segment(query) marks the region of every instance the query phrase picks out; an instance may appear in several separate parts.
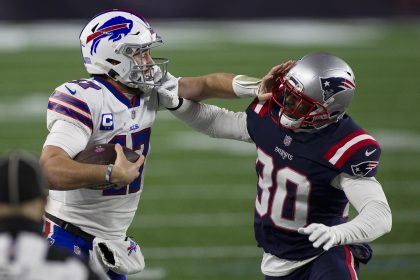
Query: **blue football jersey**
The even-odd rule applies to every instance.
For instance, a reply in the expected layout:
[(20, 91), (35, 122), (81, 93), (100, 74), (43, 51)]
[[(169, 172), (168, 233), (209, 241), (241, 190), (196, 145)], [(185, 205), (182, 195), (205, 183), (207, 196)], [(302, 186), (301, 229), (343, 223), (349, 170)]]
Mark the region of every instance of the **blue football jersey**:
[(342, 120), (314, 133), (298, 132), (297, 133), (277, 125), (272, 120), (268, 111), (268, 101), (264, 103), (255, 100), (247, 109), (247, 127), (249, 135), (256, 145), (258, 156), (256, 163), (256, 170), (258, 177), (254, 225), (256, 239), (259, 246), (263, 248), (265, 252), (275, 255), (280, 258), (292, 260), (303, 260), (323, 253), (323, 248), (314, 248), (306, 235), (298, 234), (297, 229), (313, 223), (321, 223), (328, 226), (332, 226), (346, 222), (349, 203), (343, 191), (331, 185), (333, 179), (342, 172), (355, 176), (363, 176), (368, 177), (375, 176), (381, 151), (378, 142), (346, 115)]

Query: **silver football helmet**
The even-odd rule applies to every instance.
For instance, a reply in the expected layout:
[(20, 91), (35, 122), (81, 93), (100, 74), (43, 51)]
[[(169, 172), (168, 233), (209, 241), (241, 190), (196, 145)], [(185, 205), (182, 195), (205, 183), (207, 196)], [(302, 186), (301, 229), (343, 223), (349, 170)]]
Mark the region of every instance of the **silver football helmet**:
[(89, 74), (103, 74), (130, 87), (137, 88), (142, 85), (153, 86), (160, 84), (167, 72), (167, 65), (169, 60), (165, 58), (152, 58), (150, 55), (150, 49), (160, 46), (163, 43), (162, 40), (152, 28), (146, 19), (139, 15), (124, 11), (118, 10), (113, 10), (95, 16), (83, 29), (80, 35), (80, 43), (85, 66)]
[(341, 59), (331, 54), (319, 53), (313, 53), (305, 56), (296, 63), (289, 71), (286, 75), (278, 77), (272, 89), (273, 94), (270, 100), (270, 114), (273, 120), (278, 124), (289, 129), (320, 129), (325, 127), (332, 123), (336, 122), (342, 118), (351, 101), (355, 91), (355, 78), (352, 70), (348, 64)]

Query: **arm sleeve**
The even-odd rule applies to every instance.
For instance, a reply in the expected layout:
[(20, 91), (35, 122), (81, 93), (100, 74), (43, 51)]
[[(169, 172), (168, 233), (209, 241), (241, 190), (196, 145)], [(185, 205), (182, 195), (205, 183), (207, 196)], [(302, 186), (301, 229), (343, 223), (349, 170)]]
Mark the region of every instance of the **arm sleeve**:
[(76, 155), (81, 151), (85, 149), (89, 140), (89, 137), (84, 129), (72, 123), (62, 120), (56, 120), (53, 124), (48, 135), (44, 144), (44, 147), (48, 145), (56, 146), (62, 149), (72, 158)]
[(252, 142), (252, 141), (247, 130), (247, 117), (245, 112), (232, 112), (216, 106), (194, 102), (184, 99), (180, 108), (170, 112), (178, 118), (192, 128), (211, 137), (218, 138), (234, 139), (248, 142)]
[(355, 177), (343, 173), (334, 180), (337, 187), (343, 190), (350, 202), (359, 214), (353, 219), (346, 223), (332, 227), (337, 239), (338, 244), (345, 244), (369, 242), (383, 235), (391, 230), (392, 224), (392, 216), (391, 211), (381, 185), (374, 177), (365, 178)]

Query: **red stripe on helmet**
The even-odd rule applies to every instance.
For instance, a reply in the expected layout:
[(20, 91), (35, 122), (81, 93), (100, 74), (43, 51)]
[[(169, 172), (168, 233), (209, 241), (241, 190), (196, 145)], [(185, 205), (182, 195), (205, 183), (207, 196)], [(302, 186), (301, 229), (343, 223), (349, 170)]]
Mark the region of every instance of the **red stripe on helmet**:
[(105, 33), (115, 30), (123, 28), (128, 27), (128, 24), (126, 23), (122, 23), (124, 24), (119, 24), (112, 26), (107, 27), (92, 34), (87, 37), (86, 43), (88, 43), (94, 39), (104, 34)]

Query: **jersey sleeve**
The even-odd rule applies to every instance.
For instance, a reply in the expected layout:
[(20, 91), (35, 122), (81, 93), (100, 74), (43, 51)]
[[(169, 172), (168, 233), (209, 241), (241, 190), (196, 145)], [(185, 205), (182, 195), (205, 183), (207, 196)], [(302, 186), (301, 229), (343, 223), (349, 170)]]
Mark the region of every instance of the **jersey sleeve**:
[(63, 120), (73, 124), (83, 129), (87, 135), (91, 136), (93, 129), (93, 119), (92, 104), (89, 105), (85, 98), (86, 90), (74, 83), (66, 83), (56, 88), (49, 98), (48, 102), (47, 119), (47, 127), (49, 131), (57, 120)]
[(244, 112), (234, 112), (212, 105), (194, 102), (186, 99), (185, 98), (181, 106), (181, 107), (170, 112), (193, 129), (214, 138), (219, 138), (239, 140), (241, 141), (250, 142), (250, 138), (246, 128), (246, 116)]
[(260, 124), (259, 119), (263, 117), (268, 113), (269, 105), (269, 101), (261, 101), (257, 98), (255, 98), (251, 104), (248, 107), (246, 111), (247, 117), (247, 129), (249, 134), (251, 138), (254, 142), (254, 134), (256, 129)]
[(71, 123), (63, 120), (57, 120), (51, 128), (43, 147), (48, 146), (55, 146), (60, 148), (64, 150), (69, 156), (69, 157), (73, 158), (80, 152), (85, 149), (89, 141), (89, 137), (86, 133), (82, 128)]
[(331, 148), (328, 151), (324, 156), (327, 161), (340, 171), (350, 175), (364, 177), (372, 177), (376, 175), (381, 153), (381, 149), (379, 144), (373, 137), (363, 130), (358, 130), (348, 135)]

